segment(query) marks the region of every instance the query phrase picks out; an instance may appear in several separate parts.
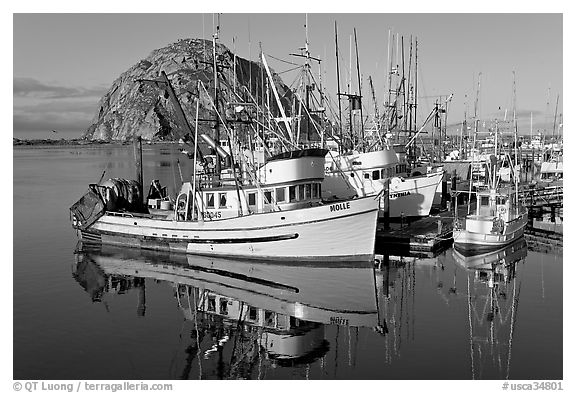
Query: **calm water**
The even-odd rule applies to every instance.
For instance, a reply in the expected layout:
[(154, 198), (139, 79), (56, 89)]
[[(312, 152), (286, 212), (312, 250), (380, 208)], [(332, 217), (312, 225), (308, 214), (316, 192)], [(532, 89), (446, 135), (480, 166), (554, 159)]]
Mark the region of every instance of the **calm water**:
[[(370, 265), (300, 267), (153, 253), (107, 247), (99, 249), (77, 248), (77, 238), (70, 226), (68, 209), (105, 170), (105, 177), (134, 178), (130, 146), (116, 147), (14, 148), (14, 379), (223, 379), (230, 378), (273, 379), (562, 379), (563, 354), (562, 309), (562, 249), (554, 246), (536, 246), (533, 237), (509, 247), (501, 253), (481, 258), (464, 258), (449, 250), (434, 258), (388, 257), (389, 265), (375, 269)], [(171, 153), (175, 148), (145, 146), (144, 157), (145, 192), (151, 179), (157, 178), (172, 191), (181, 179), (176, 161), (179, 157), (182, 173), (187, 174), (188, 158)], [(561, 228), (558, 217), (552, 227)]]

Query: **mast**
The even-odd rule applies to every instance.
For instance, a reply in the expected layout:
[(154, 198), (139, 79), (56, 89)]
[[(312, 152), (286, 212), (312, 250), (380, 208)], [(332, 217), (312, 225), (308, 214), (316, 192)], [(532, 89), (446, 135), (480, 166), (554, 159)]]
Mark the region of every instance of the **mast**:
[[(417, 90), (418, 84), (418, 44), (417, 37), (415, 37), (415, 71), (414, 94), (414, 130), (416, 130), (417, 126), (417, 115), (418, 95), (418, 88)], [(415, 146), (411, 149), (413, 149), (413, 161), (417, 160), (416, 159), (416, 150)]]
[(514, 179), (516, 199), (515, 201), (516, 205), (516, 209), (518, 212), (518, 206), (519, 202), (518, 197), (518, 174), (516, 173), (518, 165), (518, 148), (517, 144), (518, 144), (517, 132), (518, 130), (516, 112), (516, 90), (515, 71), (513, 71), (513, 107), (514, 129), (514, 154), (515, 158), (514, 163)]
[[(214, 96), (215, 110), (217, 115), (219, 110), (218, 89), (217, 57), (216, 49), (216, 45), (218, 37), (219, 29), (219, 20), (213, 35), (213, 57), (214, 79)], [(219, 117), (220, 116), (216, 116), (215, 123), (215, 150), (219, 146), (220, 138), (220, 126)], [(216, 154), (215, 170), (216, 176), (220, 176), (221, 168), (220, 157)]]
[(557, 113), (559, 97), (559, 93), (557, 96), (557, 97), (555, 109), (554, 120), (553, 128), (552, 133), (553, 138), (555, 137), (556, 123)]
[[(309, 51), (308, 30), (308, 17), (306, 13), (305, 15), (305, 51), (306, 60), (305, 65), (305, 85), (306, 99), (305, 103), (307, 112), (306, 121), (306, 126), (307, 141), (309, 145), (311, 137), (310, 130), (310, 94), (310, 55)], [(295, 142), (298, 143), (298, 141)]]
[[(480, 88), (480, 84), (481, 78), (482, 73), (480, 72), (478, 76), (478, 81), (475, 101), (474, 108), (474, 132), (472, 149), (475, 149), (476, 145), (476, 141), (478, 129), (478, 120), (477, 116), (478, 112), (478, 100)], [(470, 214), (471, 200), (473, 178), (474, 162), (476, 158), (477, 154), (473, 154), (472, 157), (471, 169), (470, 178), (468, 200), (468, 204), (467, 213)]]
[(338, 44), (338, 40), (337, 23), (336, 20), (334, 24), (335, 28), (335, 40), (336, 62), (337, 90), (338, 103), (339, 127), (339, 131), (340, 143), (338, 144), (339, 148), (339, 152), (341, 153), (343, 149), (343, 128), (342, 119), (341, 100), (339, 70), (339, 65)]
[(354, 28), (355, 51), (356, 53), (356, 64), (358, 80), (358, 97), (360, 105), (360, 135), (362, 143), (362, 151), (365, 152), (365, 147), (364, 143), (365, 139), (364, 131), (363, 114), (362, 105), (361, 78), (360, 74), (359, 61), (358, 48), (357, 41), (356, 28)]

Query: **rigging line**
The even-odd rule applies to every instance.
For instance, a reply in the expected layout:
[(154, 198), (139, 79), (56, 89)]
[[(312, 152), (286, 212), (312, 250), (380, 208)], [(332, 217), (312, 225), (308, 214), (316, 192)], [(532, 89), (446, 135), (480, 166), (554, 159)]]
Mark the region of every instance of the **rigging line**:
[(301, 67), (301, 65), (281, 59), (277, 58), (273, 56), (268, 53), (265, 53), (266, 56), (281, 62), (289, 64), (299, 66), (297, 67)]
[(301, 66), (299, 66), (283, 71), (278, 72), (275, 74), (279, 75), (289, 72), (296, 70), (301, 68)]

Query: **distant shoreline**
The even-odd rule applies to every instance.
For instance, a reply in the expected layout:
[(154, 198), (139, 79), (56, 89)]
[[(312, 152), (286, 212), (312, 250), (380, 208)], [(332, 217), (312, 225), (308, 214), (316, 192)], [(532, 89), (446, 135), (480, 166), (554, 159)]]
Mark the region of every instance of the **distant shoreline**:
[[(117, 141), (76, 139), (25, 139), (13, 138), (13, 146), (84, 146), (107, 145), (131, 145), (133, 141)], [(142, 140), (143, 144), (172, 144), (179, 143), (176, 141), (146, 141)]]

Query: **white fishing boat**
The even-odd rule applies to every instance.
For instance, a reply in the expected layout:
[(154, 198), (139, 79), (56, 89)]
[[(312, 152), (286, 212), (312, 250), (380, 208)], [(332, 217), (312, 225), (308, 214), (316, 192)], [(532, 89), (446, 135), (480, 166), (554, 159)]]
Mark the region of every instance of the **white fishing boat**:
[[(357, 151), (343, 156), (331, 151), (326, 157), (326, 177), (322, 189), (323, 199), (330, 200), (346, 199), (355, 196), (369, 196), (374, 195), (383, 196), (389, 181), (389, 214), (391, 218), (429, 216), (436, 191), (443, 178), (444, 172), (441, 168), (436, 168), (427, 173), (416, 176), (406, 176), (407, 164), (401, 162), (393, 149), (383, 149), (379, 150), (361, 153)], [(380, 217), (384, 216), (384, 198), (380, 198)]]
[(454, 247), (464, 253), (481, 253), (500, 248), (522, 237), (528, 220), (528, 211), (518, 200), (514, 188), (490, 188), (485, 190), (476, 191), (476, 210), (474, 214), (467, 215), (463, 221), (457, 221), (453, 231)]
[(136, 208), (128, 208), (119, 201), (131, 200), (131, 196), (121, 195), (121, 189), (108, 184), (90, 186), (89, 191), (71, 209), (73, 226), (82, 240), (106, 244), (207, 255), (270, 259), (291, 259), (303, 261), (313, 259), (336, 260), (372, 260), (374, 255), (375, 234), (379, 201), (373, 197), (358, 198), (342, 202), (323, 203), (321, 199), (321, 187), (324, 176), (324, 156), (327, 152), (322, 149), (309, 149), (285, 153), (272, 157), (257, 172), (257, 178), (243, 184), (230, 172), (223, 171), (221, 178), (205, 175), (183, 183), (173, 208), (169, 211), (142, 213)]

